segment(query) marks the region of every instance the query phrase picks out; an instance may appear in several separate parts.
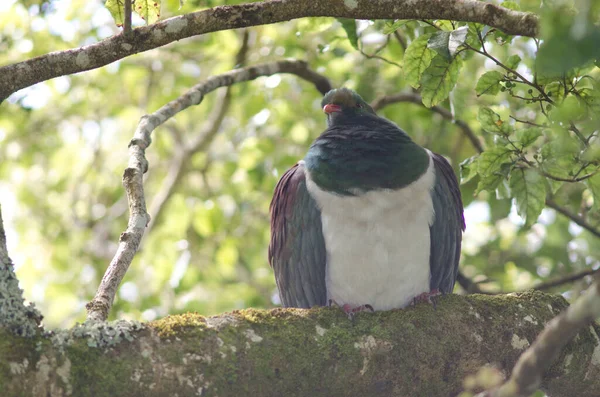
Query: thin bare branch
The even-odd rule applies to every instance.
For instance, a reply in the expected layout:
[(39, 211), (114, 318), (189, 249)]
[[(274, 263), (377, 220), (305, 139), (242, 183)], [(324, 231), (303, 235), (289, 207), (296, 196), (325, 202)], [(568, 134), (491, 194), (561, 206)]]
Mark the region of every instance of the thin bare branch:
[(146, 210), (146, 206), (143, 186), (143, 174), (148, 170), (148, 165), (145, 155), (145, 149), (151, 144), (151, 132), (171, 117), (193, 105), (200, 104), (205, 95), (220, 87), (229, 86), (242, 82), (250, 81), (262, 76), (268, 76), (280, 73), (290, 73), (311, 81), (323, 94), (330, 89), (329, 81), (322, 76), (310, 70), (305, 62), (294, 60), (285, 60), (237, 69), (212, 77), (188, 90), (185, 94), (165, 105), (153, 113), (142, 117), (129, 146), (130, 158), (128, 166), (124, 173), (123, 182), (129, 203), (130, 217), (126, 231), (122, 233), (117, 251), (110, 264), (102, 280), (94, 299), (86, 305), (88, 312), (88, 320), (97, 321), (102, 321), (106, 320), (114, 299), (117, 289), (134, 257), (146, 228), (150, 221), (150, 217)]
[(0, 102), (16, 91), (40, 82), (60, 76), (73, 74), (101, 67), (134, 54), (157, 48), (182, 39), (217, 31), (269, 24), (305, 17), (342, 17), (358, 19), (439, 19), (482, 23), (499, 29), (509, 34), (535, 37), (538, 33), (538, 19), (537, 15), (507, 9), (493, 4), (475, 0), (446, 0), (442, 1), (416, 0), (409, 2), (400, 2), (395, 0), (363, 1), (327, 0), (278, 0), (217, 7), (175, 17), (132, 30), (131, 34), (120, 34), (91, 45), (64, 51), (58, 51), (0, 68), (0, 76), (10, 76), (0, 79)]
[(572, 340), (583, 328), (589, 326), (595, 318), (600, 317), (600, 277), (596, 277), (595, 281), (587, 291), (569, 307), (558, 316), (551, 320), (536, 340), (520, 357), (512, 371), (510, 379), (498, 388), (486, 391), (477, 395), (477, 397), (528, 397), (539, 388), (545, 372), (554, 362), (566, 344)]
[(466, 276), (459, 270), (457, 276), (457, 281), (459, 284), (467, 293), (472, 294), (474, 293), (479, 294), (492, 294), (481, 289), (476, 283)]
[(552, 199), (547, 197), (546, 201), (546, 205), (572, 220), (574, 222), (578, 225), (585, 229), (597, 237), (600, 237), (600, 230), (589, 223), (586, 219), (564, 207), (561, 206)]
[[(448, 110), (439, 106), (434, 106), (428, 109), (441, 115), (445, 119), (452, 122), (458, 126), (469, 140), (475, 149), (481, 154), (484, 150), (482, 144), (467, 123), (459, 119), (455, 119), (452, 113)], [(417, 104), (423, 106), (421, 96), (416, 93), (400, 93), (398, 94), (386, 95), (375, 99), (371, 105), (375, 111), (377, 111), (390, 104), (402, 102), (407, 102)]]
[(576, 281), (580, 280), (588, 276), (591, 276), (598, 272), (598, 270), (591, 269), (587, 269), (582, 271), (571, 274), (558, 278), (540, 283), (533, 287), (533, 289), (543, 291), (551, 289), (555, 287), (570, 283)]

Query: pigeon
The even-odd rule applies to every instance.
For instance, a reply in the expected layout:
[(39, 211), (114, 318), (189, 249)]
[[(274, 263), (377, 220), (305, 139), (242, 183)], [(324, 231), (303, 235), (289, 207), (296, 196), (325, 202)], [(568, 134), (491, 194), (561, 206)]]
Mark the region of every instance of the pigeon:
[(322, 99), (322, 107), (327, 119), (327, 128), (312, 144), (304, 158), (283, 174), (276, 186), (270, 207), (271, 233), (268, 255), (275, 277), (280, 299), (284, 307), (308, 308), (335, 304), (349, 314), (364, 310), (377, 311), (396, 309), (421, 301), (430, 301), (433, 296), (452, 293), (457, 276), (462, 236), (465, 226), (462, 201), (457, 179), (452, 168), (445, 158), (418, 145), (398, 126), (377, 114), (356, 92), (346, 88), (330, 90)]

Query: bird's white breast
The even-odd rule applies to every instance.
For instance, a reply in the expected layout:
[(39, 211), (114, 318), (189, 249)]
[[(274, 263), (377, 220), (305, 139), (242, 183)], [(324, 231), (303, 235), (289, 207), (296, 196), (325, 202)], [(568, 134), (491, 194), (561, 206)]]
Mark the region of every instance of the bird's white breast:
[(430, 225), (433, 220), (434, 212), (430, 191), (435, 182), (435, 173), (432, 159), (427, 170), (419, 179), (399, 190), (376, 190), (354, 196), (342, 196), (322, 190), (310, 178), (309, 172), (306, 172), (308, 190), (321, 209), (323, 233), (327, 251), (326, 282), (328, 297), (340, 305), (347, 304), (354, 306), (369, 304), (376, 310), (385, 310), (404, 307), (416, 296), (424, 292), (429, 292), (430, 266)]

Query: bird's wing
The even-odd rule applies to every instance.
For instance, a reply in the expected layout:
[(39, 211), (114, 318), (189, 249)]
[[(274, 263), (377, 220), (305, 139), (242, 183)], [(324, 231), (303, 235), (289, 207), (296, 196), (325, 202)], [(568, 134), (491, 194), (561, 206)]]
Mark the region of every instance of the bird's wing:
[(269, 261), (274, 270), (277, 285), (283, 306), (306, 308), (318, 305), (325, 306), (327, 298), (325, 279), (326, 253), (324, 237), (322, 233), (321, 214), (314, 200), (307, 190), (304, 167), (301, 163), (293, 167), (284, 174), (276, 186), (274, 196), (270, 206), (271, 220), (271, 238), (269, 248)]
[(431, 153), (435, 169), (436, 180), (431, 192), (434, 210), (434, 218), (430, 228), (430, 269), (431, 273), (430, 284), (430, 290), (437, 289), (444, 293), (451, 293), (457, 276), (461, 246), (462, 232), (465, 228), (462, 202), (458, 182), (453, 170), (445, 158), (435, 153)]

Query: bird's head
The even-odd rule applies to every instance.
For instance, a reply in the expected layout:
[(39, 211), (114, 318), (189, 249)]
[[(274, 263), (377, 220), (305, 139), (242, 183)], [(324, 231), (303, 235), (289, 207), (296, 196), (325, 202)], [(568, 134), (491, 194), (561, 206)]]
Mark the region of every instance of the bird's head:
[(332, 89), (325, 95), (321, 103), (324, 113), (326, 113), (328, 125), (331, 125), (340, 121), (354, 118), (362, 115), (371, 114), (375, 114), (374, 110), (354, 91), (346, 88)]

